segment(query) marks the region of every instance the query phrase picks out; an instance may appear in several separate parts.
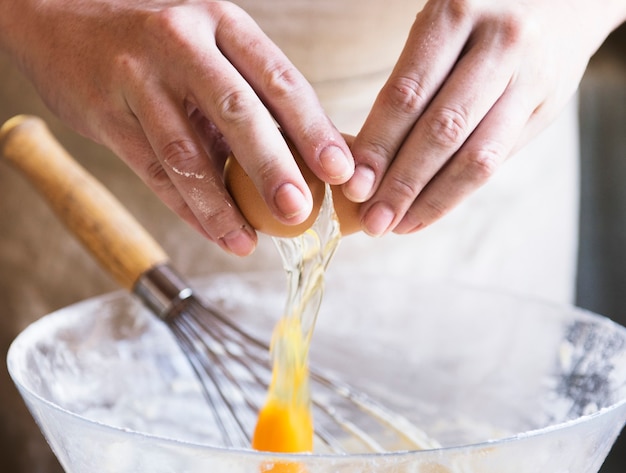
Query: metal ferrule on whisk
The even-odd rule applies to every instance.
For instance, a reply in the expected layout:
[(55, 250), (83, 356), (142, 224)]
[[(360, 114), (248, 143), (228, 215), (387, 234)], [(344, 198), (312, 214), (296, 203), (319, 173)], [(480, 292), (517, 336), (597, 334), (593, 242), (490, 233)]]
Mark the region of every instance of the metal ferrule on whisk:
[(133, 291), (151, 311), (165, 321), (174, 313), (176, 313), (175, 309), (185, 300), (192, 296), (193, 291), (180, 274), (168, 264), (164, 263), (156, 266), (143, 273), (135, 285)]

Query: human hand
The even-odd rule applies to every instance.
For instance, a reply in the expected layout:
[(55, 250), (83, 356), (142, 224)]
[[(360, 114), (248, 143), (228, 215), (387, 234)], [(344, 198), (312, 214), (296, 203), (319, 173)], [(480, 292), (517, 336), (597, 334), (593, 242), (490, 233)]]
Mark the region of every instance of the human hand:
[(312, 197), (275, 122), (279, 124), (318, 178), (336, 185), (346, 181), (354, 169), (349, 147), (324, 113), (310, 85), (245, 12), (229, 2), (161, 0), (134, 2), (123, 0), (57, 0), (42, 2), (34, 0), (0, 1), (1, 25), (0, 45), (15, 57), (51, 109), (78, 132), (107, 146), (122, 158), (169, 207), (209, 238), (234, 254), (245, 255), (253, 251), (257, 237), (227, 193), (222, 178), (224, 161), (231, 149), (257, 186), (277, 220), (293, 225), (306, 219), (312, 207)]
[(575, 92), (589, 59), (608, 34), (626, 18), (626, 4), (622, 1), (557, 0), (547, 2), (543, 0), (489, 0), (479, 1), (453, 0), (432, 0), (417, 16), (397, 65), (379, 95), (352, 148), (357, 166), (353, 176), (343, 188), (350, 200), (362, 202), (362, 221), (365, 231), (375, 236), (389, 232), (408, 233), (424, 228), (442, 216), (488, 179), (503, 161), (526, 143), (554, 118)]

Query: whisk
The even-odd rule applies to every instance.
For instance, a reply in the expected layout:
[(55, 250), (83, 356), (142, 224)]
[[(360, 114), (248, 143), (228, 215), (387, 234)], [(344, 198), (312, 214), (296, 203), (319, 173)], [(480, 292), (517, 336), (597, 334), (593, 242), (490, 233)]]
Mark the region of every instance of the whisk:
[[(259, 410), (263, 404), (271, 377), (271, 366), (268, 344), (236, 325), (213, 305), (200, 299), (192, 288), (172, 266), (165, 252), (103, 185), (90, 176), (57, 142), (41, 119), (27, 116), (16, 116), (0, 127), (0, 154), (21, 171), (39, 191), (59, 217), (118, 283), (138, 296), (148, 309), (167, 324), (195, 372), (221, 435), (223, 447), (248, 448)], [(389, 410), (365, 394), (311, 367), (311, 389), (315, 430), (315, 451), (333, 453), (377, 452), (396, 450), (436, 448), (438, 444), (403, 417)]]

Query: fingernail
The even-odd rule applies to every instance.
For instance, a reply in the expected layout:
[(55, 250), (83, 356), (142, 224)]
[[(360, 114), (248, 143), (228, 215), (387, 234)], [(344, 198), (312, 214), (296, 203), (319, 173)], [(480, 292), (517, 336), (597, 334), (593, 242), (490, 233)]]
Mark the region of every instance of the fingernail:
[(330, 145), (322, 150), (319, 157), (321, 167), (330, 178), (339, 180), (349, 178), (353, 171), (353, 165), (342, 149), (334, 145)]
[(376, 237), (381, 236), (388, 230), (395, 217), (394, 211), (386, 204), (382, 202), (378, 202), (369, 209), (363, 219), (364, 230), (368, 235)]
[(305, 219), (310, 213), (312, 209), (312, 204), (296, 186), (290, 183), (285, 183), (278, 188), (274, 196), (274, 201), (278, 210), (282, 213), (283, 217), (289, 220), (293, 219), (302, 214), (302, 219), (293, 223), (299, 223)]
[(344, 187), (345, 195), (351, 200), (355, 202), (363, 202), (369, 198), (373, 191), (375, 180), (375, 175), (374, 171), (370, 166), (364, 165), (357, 165), (353, 175)]
[(257, 239), (251, 229), (250, 229), (245, 225), (238, 229), (230, 232), (218, 239), (218, 242), (222, 248), (234, 254), (241, 256), (246, 256), (252, 253), (256, 246)]

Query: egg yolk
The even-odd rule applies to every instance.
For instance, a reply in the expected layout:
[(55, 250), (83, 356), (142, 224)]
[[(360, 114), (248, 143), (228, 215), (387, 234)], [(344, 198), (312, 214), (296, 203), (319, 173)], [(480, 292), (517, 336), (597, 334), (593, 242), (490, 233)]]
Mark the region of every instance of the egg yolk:
[(277, 324), (274, 330), (271, 347), (273, 360), (272, 380), (269, 388), (266, 402), (259, 414), (252, 441), (252, 448), (263, 451), (292, 453), (313, 451), (313, 425), (309, 385), (308, 354), (308, 340), (305, 340), (298, 317), (284, 317)]

